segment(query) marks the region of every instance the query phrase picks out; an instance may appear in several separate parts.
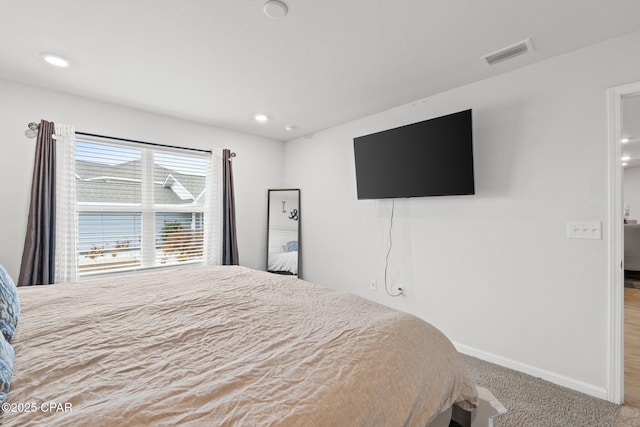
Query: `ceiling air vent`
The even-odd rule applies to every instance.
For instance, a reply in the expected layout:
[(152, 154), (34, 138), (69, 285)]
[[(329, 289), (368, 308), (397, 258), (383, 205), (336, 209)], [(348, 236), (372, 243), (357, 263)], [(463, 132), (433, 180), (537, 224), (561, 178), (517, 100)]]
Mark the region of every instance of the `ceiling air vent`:
[(517, 56), (523, 54), (533, 51), (533, 47), (529, 38), (525, 40), (517, 43), (482, 57), (483, 62), (488, 66), (493, 65), (497, 63), (505, 61)]

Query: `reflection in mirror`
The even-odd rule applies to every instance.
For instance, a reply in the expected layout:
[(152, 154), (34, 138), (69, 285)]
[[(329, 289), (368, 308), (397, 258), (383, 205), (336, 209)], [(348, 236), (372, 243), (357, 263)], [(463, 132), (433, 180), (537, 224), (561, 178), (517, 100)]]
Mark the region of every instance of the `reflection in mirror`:
[(299, 258), (300, 194), (300, 189), (289, 189), (275, 190), (269, 189), (268, 197), (267, 271), (280, 274), (300, 276)]

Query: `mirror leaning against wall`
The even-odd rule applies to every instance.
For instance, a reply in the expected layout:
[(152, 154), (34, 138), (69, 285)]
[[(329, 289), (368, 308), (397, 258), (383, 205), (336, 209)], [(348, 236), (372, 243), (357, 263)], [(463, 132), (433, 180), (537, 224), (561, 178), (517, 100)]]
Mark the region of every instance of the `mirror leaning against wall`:
[(268, 198), (267, 249), (267, 271), (274, 273), (300, 277), (300, 249), (299, 245), (300, 235), (300, 189), (268, 189)]

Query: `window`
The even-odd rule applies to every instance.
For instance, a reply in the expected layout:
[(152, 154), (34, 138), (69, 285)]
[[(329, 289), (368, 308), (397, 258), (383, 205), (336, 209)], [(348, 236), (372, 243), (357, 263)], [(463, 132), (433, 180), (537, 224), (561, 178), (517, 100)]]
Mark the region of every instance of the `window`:
[(205, 259), (205, 228), (207, 201), (212, 187), (207, 177), (210, 159), (208, 153), (134, 144), (86, 140), (77, 140), (75, 146), (75, 161), (78, 267), (79, 277), (99, 273), (192, 263), (203, 263)]

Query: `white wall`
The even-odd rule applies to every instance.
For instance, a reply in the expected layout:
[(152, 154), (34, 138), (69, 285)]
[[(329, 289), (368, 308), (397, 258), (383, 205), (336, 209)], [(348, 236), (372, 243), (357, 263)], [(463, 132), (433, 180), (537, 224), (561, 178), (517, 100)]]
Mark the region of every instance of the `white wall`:
[[(270, 216), (269, 220), (270, 222), (269, 226), (280, 229), (297, 230), (298, 226), (298, 221), (289, 218), (294, 210), (298, 211), (298, 193), (295, 191), (277, 191), (271, 193)], [(282, 204), (283, 200), (285, 203), (285, 210), (283, 213)]]
[(233, 163), (237, 218), (237, 229), (240, 264), (261, 269), (266, 268), (266, 241), (267, 189), (281, 187), (283, 183), (283, 143), (268, 139), (104, 103), (21, 84), (0, 80), (0, 169), (2, 176), (0, 187), (0, 242), (0, 262), (17, 281), (19, 272), (26, 225), (35, 147), (35, 139), (29, 139), (24, 136), (27, 124), (32, 121), (38, 122), (42, 119), (74, 125), (79, 131), (195, 148), (229, 148), (238, 154)]
[[(450, 91), (286, 143), (285, 152), (286, 166), (285, 185), (301, 188), (304, 215), (301, 219), (305, 280), (344, 290), (415, 314), (439, 327), (465, 352), (548, 379), (603, 398), (607, 396), (607, 245), (605, 240), (567, 240), (566, 231), (567, 220), (601, 220), (606, 234), (607, 216), (607, 88), (640, 80), (640, 32)], [(403, 285), (407, 294), (398, 298), (387, 297), (383, 290), (384, 268), (391, 201), (357, 201), (352, 138), (469, 108), (473, 108), (476, 196), (397, 199), (389, 270), (391, 279)], [(378, 291), (370, 291), (370, 280), (378, 280)]]

